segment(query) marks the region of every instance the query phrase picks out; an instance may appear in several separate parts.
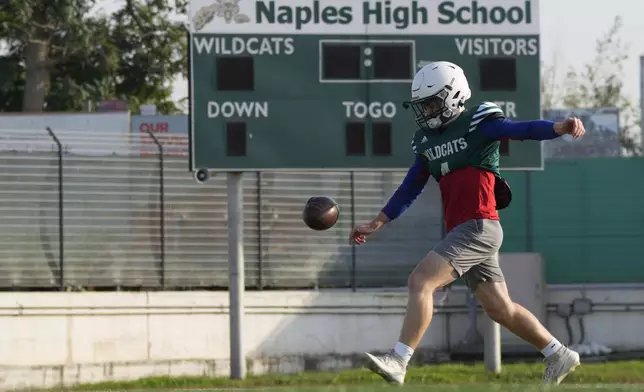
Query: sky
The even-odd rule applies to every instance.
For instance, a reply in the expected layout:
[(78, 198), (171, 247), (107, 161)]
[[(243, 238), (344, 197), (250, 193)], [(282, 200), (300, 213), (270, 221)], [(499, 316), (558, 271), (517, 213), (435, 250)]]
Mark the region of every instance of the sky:
[[(623, 22), (620, 38), (630, 45), (629, 57), (625, 70), (626, 93), (635, 103), (639, 101), (640, 80), (639, 57), (644, 54), (644, 0), (540, 0), (541, 44), (541, 59), (546, 64), (556, 63), (558, 75), (563, 75), (571, 67), (579, 68), (593, 59), (595, 41), (609, 30), (616, 15), (621, 15)], [(187, 96), (187, 81), (178, 79), (174, 84), (173, 97), (177, 100)], [(117, 9), (122, 0), (99, 0), (99, 6), (107, 12)]]

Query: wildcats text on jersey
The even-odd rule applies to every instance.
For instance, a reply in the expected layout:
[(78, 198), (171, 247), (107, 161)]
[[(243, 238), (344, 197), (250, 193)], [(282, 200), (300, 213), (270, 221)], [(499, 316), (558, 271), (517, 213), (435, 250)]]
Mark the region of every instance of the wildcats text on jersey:
[(459, 138), (454, 140), (431, 147), (421, 153), (430, 161), (441, 158), (446, 157), (463, 150), (467, 149), (468, 145), (464, 138)]

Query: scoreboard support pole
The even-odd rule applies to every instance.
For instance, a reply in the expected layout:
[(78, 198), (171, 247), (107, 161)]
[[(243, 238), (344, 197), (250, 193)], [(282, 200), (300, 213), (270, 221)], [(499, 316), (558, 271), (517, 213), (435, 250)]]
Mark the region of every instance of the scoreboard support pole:
[(501, 332), (499, 324), (486, 315), (485, 319), (483, 339), (484, 341), (484, 366), (486, 371), (497, 374), (501, 373)]
[(480, 348), (481, 342), (483, 345), (484, 369), (488, 372), (500, 375), (502, 366), (501, 361), (501, 350), (502, 346), (501, 341), (501, 332), (500, 325), (494, 321), (484, 312), (481, 325), (483, 333), (480, 333), (478, 318), (478, 303), (473, 293), (469, 292), (467, 297), (468, 315), (470, 326), (462, 342), (465, 345)]
[(230, 378), (240, 380), (245, 378), (246, 372), (246, 364), (243, 345), (244, 304), (243, 300), (245, 287), (244, 266), (243, 221), (243, 185), (241, 172), (228, 172), (227, 177), (228, 242), (229, 280), (229, 306), (230, 340)]

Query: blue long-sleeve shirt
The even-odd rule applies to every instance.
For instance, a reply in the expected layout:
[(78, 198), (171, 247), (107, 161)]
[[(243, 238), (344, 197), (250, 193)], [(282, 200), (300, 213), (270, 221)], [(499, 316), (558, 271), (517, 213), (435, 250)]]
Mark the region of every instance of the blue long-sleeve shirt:
[[(545, 120), (523, 121), (515, 121), (502, 117), (485, 121), (478, 126), (478, 130), (483, 133), (488, 137), (492, 139), (533, 140), (547, 140), (556, 138), (558, 135), (554, 130), (554, 122)], [(398, 218), (416, 199), (422, 192), (429, 179), (429, 174), (425, 158), (421, 155), (417, 155), (415, 160), (409, 169), (404, 179), (382, 210), (383, 213), (391, 220)]]

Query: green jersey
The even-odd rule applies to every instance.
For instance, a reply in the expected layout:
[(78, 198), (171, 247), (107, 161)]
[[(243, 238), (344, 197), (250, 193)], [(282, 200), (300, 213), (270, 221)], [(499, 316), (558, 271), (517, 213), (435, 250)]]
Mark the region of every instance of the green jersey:
[(411, 143), (414, 154), (424, 156), (427, 160), (429, 172), (438, 182), (443, 176), (453, 171), (469, 167), (476, 167), (499, 175), (499, 152), (500, 142), (496, 139), (491, 139), (478, 130), (478, 125), (485, 119), (504, 117), (503, 111), (495, 104), (491, 102), (484, 102), (466, 110), (455, 120), (443, 128), (436, 130), (419, 129), (415, 133)]

